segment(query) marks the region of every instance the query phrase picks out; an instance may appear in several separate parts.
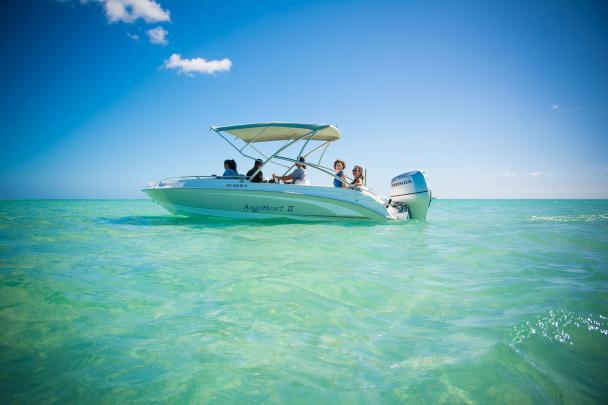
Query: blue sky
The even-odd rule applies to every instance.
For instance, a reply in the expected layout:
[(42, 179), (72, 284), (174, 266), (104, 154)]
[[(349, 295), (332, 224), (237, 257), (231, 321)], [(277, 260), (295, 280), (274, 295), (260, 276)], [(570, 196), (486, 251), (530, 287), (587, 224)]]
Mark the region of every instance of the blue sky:
[[(250, 165), (207, 128), (211, 126), (266, 121), (329, 123), (339, 126), (343, 137), (326, 152), (327, 163), (337, 158), (367, 167), (370, 187), (386, 194), (392, 176), (414, 169), (426, 169), (436, 196), (450, 198), (608, 198), (608, 7), (605, 2), (454, 1), (183, 1), (120, 0), (1, 2), (1, 63), (0, 128), (2, 143), (0, 162), (0, 198), (144, 198), (140, 190), (149, 182), (169, 176), (220, 173), (224, 158), (235, 158), (242, 173)], [(319, 183), (331, 181), (313, 177)]]

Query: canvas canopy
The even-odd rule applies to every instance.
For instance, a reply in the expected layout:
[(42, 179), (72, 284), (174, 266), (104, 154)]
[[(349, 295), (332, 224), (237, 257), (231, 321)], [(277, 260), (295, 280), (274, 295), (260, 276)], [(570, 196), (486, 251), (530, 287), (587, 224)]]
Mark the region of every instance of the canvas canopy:
[[(316, 130), (317, 131), (311, 139), (323, 141), (334, 141), (340, 139), (340, 133), (338, 129), (331, 125), (284, 123), (273, 122), (271, 123), (261, 123), (216, 127), (211, 128), (216, 131), (228, 133), (235, 136), (248, 143), (255, 142), (290, 140), (298, 138)], [(309, 139), (307, 137), (302, 139)]]

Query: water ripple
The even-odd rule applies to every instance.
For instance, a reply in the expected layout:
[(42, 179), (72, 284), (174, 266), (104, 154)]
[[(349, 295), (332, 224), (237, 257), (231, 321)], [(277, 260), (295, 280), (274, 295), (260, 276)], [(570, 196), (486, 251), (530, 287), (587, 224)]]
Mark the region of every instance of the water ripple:
[(0, 402), (32, 402), (223, 402), (422, 403), (452, 402), (599, 403), (608, 396), (608, 323), (608, 234), (606, 201), (434, 201), (427, 222), (348, 222), (240, 221), (208, 218), (190, 219), (170, 216), (148, 200), (134, 201), (0, 201)]

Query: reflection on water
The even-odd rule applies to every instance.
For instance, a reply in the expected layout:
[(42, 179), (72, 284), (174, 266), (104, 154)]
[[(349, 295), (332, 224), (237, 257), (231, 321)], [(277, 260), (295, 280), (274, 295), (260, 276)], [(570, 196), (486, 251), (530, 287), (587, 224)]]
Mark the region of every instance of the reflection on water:
[(347, 227), (355, 227), (394, 226), (420, 224), (426, 222), (419, 220), (411, 220), (407, 221), (397, 220), (376, 221), (364, 220), (357, 221), (351, 220), (336, 220), (332, 221), (322, 220), (309, 220), (305, 221), (288, 218), (256, 219), (250, 219), (226, 218), (207, 216), (198, 216), (190, 217), (171, 215), (157, 216), (140, 216), (136, 215), (117, 218), (99, 218), (99, 222), (108, 224), (125, 225), (153, 226), (200, 225), (210, 227), (253, 226), (270, 226), (294, 224), (301, 225), (316, 225), (321, 224), (330, 226)]

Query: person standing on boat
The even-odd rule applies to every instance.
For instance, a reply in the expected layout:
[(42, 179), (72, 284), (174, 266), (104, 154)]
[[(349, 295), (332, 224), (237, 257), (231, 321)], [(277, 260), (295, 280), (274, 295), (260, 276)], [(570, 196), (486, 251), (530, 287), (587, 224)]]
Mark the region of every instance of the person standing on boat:
[(298, 184), (307, 185), (309, 184), (306, 173), (306, 165), (302, 163), (306, 162), (305, 161), (304, 157), (300, 156), (299, 159), (299, 163), (295, 163), (296, 169), (292, 173), (285, 176), (278, 176), (273, 173), (272, 177), (276, 180), (287, 182), (294, 184)]
[(235, 161), (231, 159), (224, 161), (224, 166), (225, 170), (223, 174), (223, 177), (235, 177), (239, 176), (239, 175), (237, 171), (237, 166)]
[[(334, 162), (334, 168), (336, 171), (335, 177), (339, 177), (333, 180), (334, 187), (340, 188), (344, 188), (348, 187), (346, 176), (344, 173), (344, 169), (346, 168), (346, 165), (344, 161), (339, 159)], [(339, 178), (343, 179), (341, 180), (337, 179)]]
[(259, 183), (263, 182), (263, 174), (261, 170), (252, 178), (250, 177), (263, 165), (263, 161), (260, 159), (256, 159), (254, 165), (254, 167), (248, 171), (246, 175), (249, 180), (254, 183)]
[(352, 171), (354, 180), (351, 184), (354, 186), (364, 186), (364, 180), (363, 169), (360, 165), (355, 165)]

